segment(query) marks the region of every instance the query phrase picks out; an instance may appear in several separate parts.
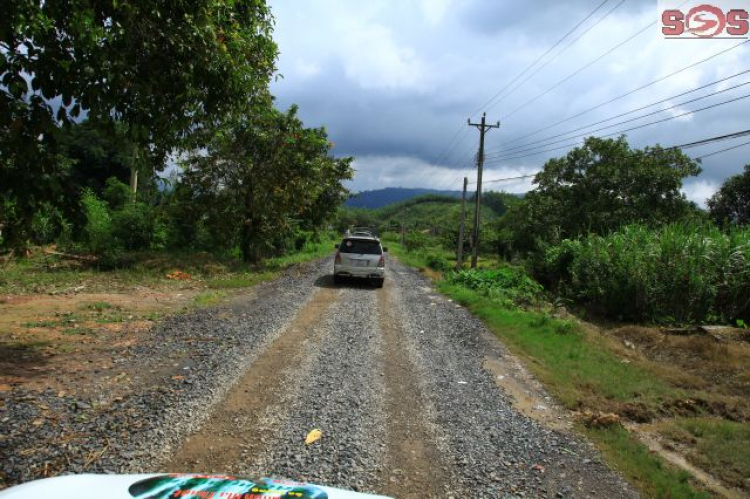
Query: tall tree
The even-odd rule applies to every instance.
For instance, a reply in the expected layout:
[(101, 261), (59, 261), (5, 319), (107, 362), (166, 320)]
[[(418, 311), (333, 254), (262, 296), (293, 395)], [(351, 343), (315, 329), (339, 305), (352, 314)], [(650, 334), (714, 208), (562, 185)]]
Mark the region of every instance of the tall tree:
[(630, 148), (625, 138), (605, 139), (589, 137), (583, 146), (572, 150), (565, 157), (550, 159), (533, 181), (538, 187), (529, 193), (521, 204), (509, 210), (504, 226), (513, 230), (516, 248), (529, 250), (540, 240), (548, 242), (589, 232), (606, 233), (624, 224), (639, 223), (658, 225), (677, 220), (691, 213), (695, 208), (680, 191), (683, 178), (698, 175), (701, 171), (699, 164), (678, 150), (662, 148), (658, 145), (640, 150)]
[(215, 209), (222, 210), (224, 222), (239, 229), (240, 248), (245, 262), (259, 262), (272, 248), (272, 243), (279, 233), (290, 229), (296, 221), (303, 220), (316, 224), (333, 214), (348, 194), (340, 181), (352, 178), (351, 158), (334, 158), (330, 156), (330, 147), (325, 130), (321, 128), (305, 128), (296, 114), (296, 105), (284, 113), (275, 109), (267, 103), (258, 105), (252, 112), (238, 118), (217, 132), (207, 146), (206, 151), (197, 153), (186, 162), (184, 179), (198, 195), (213, 202)]
[(707, 202), (711, 219), (718, 225), (750, 225), (750, 164), (744, 166), (744, 173), (733, 176), (726, 180), (718, 192), (715, 193)]
[[(25, 177), (19, 171), (29, 170), (38, 177), (54, 175), (61, 164), (52, 147), (54, 129), (85, 114), (99, 122), (113, 120), (122, 124), (141, 161), (160, 169), (167, 154), (190, 139), (200, 141), (201, 133), (236, 108), (244, 106), (253, 95), (264, 91), (274, 70), (277, 48), (271, 37), (272, 17), (264, 0), (187, 2), (175, 0), (68, 0), (56, 1), (18, 0), (0, 16), (0, 160), (3, 177), (1, 196), (14, 200), (17, 212), (28, 218), (39, 198), (49, 197), (54, 186), (24, 185)], [(13, 234), (12, 239), (22, 238), (23, 234)]]

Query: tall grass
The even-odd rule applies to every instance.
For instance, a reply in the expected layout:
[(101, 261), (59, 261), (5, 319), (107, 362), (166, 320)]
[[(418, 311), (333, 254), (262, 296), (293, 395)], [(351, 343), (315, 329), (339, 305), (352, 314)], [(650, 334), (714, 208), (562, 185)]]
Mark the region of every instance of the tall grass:
[(677, 223), (654, 229), (639, 225), (627, 226), (618, 231), (605, 236), (589, 235), (577, 240), (565, 240), (559, 245), (548, 249), (545, 255), (543, 278), (562, 295), (588, 304), (606, 315), (617, 318), (643, 321), (688, 323), (704, 321), (730, 321), (750, 318), (750, 228), (737, 229), (727, 234), (709, 224)]

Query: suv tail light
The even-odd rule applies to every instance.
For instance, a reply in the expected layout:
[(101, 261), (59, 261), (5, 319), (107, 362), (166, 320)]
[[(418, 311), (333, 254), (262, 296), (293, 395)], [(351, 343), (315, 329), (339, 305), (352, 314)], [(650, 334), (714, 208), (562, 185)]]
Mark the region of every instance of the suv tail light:
[(380, 259), (377, 266), (379, 267), (383, 267), (385, 266), (385, 262), (384, 255), (381, 255)]
[(340, 252), (337, 252), (335, 258), (335, 262), (336, 264), (340, 264), (341, 262), (341, 257)]

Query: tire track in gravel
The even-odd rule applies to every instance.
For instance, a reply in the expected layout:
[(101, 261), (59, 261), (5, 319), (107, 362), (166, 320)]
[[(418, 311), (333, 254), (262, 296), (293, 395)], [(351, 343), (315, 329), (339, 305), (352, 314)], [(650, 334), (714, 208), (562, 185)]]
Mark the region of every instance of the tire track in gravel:
[(384, 434), (387, 447), (385, 465), (381, 475), (382, 493), (403, 499), (441, 497), (445, 485), (442, 454), (437, 443), (439, 436), (428, 418), (431, 413), (419, 385), (420, 375), (411, 356), (397, 312), (396, 301), (400, 296), (394, 288), (393, 280), (388, 278), (383, 289), (377, 290), (378, 312), (384, 352), (386, 426)]
[[(383, 440), (384, 417), (383, 410), (383, 356), (382, 339), (376, 317), (377, 305), (375, 288), (353, 285), (342, 286), (338, 301), (330, 309), (320, 325), (330, 332), (324, 345), (315, 353), (314, 368), (305, 374), (304, 383), (298, 397), (286, 409), (283, 422), (273, 438), (268, 441), (265, 449), (245, 472), (250, 475), (267, 475), (355, 490), (374, 492), (379, 482), (385, 448)], [(304, 442), (307, 433), (316, 428), (323, 432), (322, 439), (307, 447)], [(331, 276), (325, 276), (325, 285), (332, 286)]]
[(492, 374), (483, 367), (488, 356), (502, 362), (510, 355), (484, 324), (465, 309), (436, 293), (425, 277), (391, 259), (390, 272), (401, 296), (397, 304), (403, 321), (404, 341), (415, 350), (413, 356), (428, 404), (435, 407), (435, 423), (444, 437), (444, 458), (448, 465), (443, 468), (448, 485), (443, 497), (501, 498), (534, 497), (558, 498), (579, 497), (615, 497), (630, 498), (638, 496), (618, 475), (607, 468), (591, 444), (575, 434), (552, 430), (523, 415), (513, 408), (509, 397), (495, 382)]
[(244, 455), (257, 453), (271, 430), (261, 422), (268, 413), (281, 410), (278, 406), (288, 402), (295, 390), (287, 390), (288, 379), (299, 377), (300, 367), (306, 362), (305, 355), (326, 336), (327, 331), (314, 327), (337, 299), (338, 291), (330, 288), (318, 290), (282, 333), (271, 342), (227, 395), (225, 399), (198, 431), (186, 439), (181, 449), (177, 451), (168, 466), (171, 470), (217, 473), (232, 473), (237, 471)]

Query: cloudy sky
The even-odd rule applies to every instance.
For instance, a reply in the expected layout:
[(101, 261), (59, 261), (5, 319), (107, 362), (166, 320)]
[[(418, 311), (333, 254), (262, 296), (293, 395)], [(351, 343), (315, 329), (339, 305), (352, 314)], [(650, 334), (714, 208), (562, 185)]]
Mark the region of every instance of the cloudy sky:
[[(608, 134), (750, 95), (750, 44), (739, 40), (665, 40), (659, 32), (656, 0), (634, 0), (538, 0), (530, 2), (483, 0), (270, 0), (276, 19), (275, 37), (280, 47), (279, 73), (284, 76), (272, 85), (280, 108), (299, 103), (301, 116), (309, 126), (326, 126), (338, 156), (354, 155), (357, 175), (348, 187), (355, 191), (402, 186), (460, 190), (463, 176), (476, 179), (472, 161), (478, 145), (478, 130), (466, 125), (467, 118), (477, 121), (485, 110), (489, 122), (501, 121), (501, 127), (487, 133), (485, 181), (537, 172), (547, 158), (562, 155), (582, 134), (602, 128), (596, 135)], [(637, 147), (658, 143), (669, 146), (750, 129), (750, 97), (626, 133), (630, 144)], [(702, 176), (685, 182), (687, 196), (702, 205), (726, 177), (739, 172), (750, 160), (750, 145), (704, 159)], [(750, 136), (686, 150), (695, 158), (749, 141)], [(531, 189), (530, 179), (486, 184), (486, 188), (518, 193)], [(724, 51), (721, 55), (672, 76), (668, 75)], [(604, 104), (665, 76), (665, 80)], [(557, 42), (583, 20), (582, 24), (555, 47)]]

